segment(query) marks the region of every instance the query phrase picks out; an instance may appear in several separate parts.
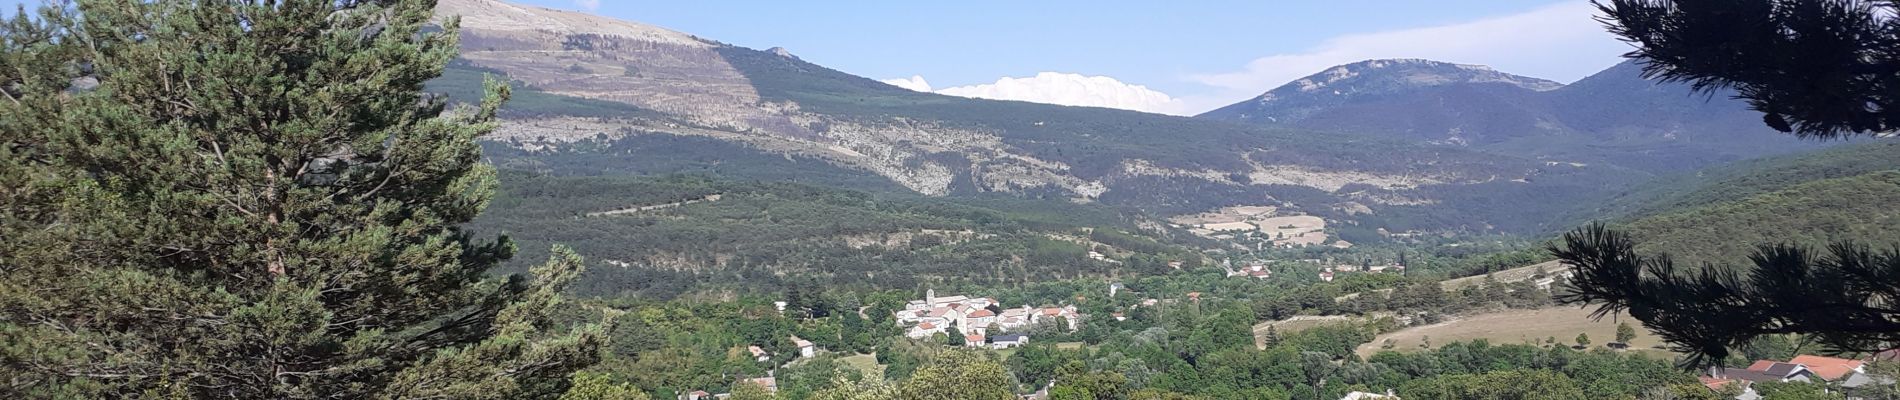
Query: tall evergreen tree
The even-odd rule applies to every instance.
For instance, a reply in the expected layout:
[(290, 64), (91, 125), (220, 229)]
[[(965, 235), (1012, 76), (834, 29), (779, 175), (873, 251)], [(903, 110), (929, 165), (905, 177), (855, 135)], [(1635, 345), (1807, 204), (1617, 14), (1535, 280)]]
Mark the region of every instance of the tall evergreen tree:
[(35, 398), (217, 397), (242, 398), (533, 398), (557, 395), (571, 372), (592, 362), (601, 332), (591, 326), (561, 336), (547, 333), (560, 290), (582, 270), (578, 258), (562, 248), (530, 278), (490, 279), (485, 273), (514, 252), (506, 239), (482, 240), (456, 227), (477, 215), (491, 198), (496, 183), (493, 169), (481, 163), (476, 138), (489, 131), (508, 88), (492, 81), (478, 106), (449, 111), (444, 100), (420, 92), (456, 53), (456, 20), (429, 32), (433, 0), (344, 1), (80, 0), (74, 6), (21, 13), (0, 28), (0, 211), (0, 373), (0, 391)]

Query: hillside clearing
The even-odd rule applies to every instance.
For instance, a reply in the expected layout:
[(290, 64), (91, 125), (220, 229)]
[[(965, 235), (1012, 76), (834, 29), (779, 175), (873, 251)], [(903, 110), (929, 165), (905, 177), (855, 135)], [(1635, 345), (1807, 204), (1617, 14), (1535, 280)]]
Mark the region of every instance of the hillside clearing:
[(1447, 291), (1456, 291), (1465, 287), (1483, 284), (1487, 276), (1494, 276), (1499, 283), (1508, 283), (1529, 280), (1541, 269), (1547, 274), (1554, 274), (1569, 268), (1557, 260), (1553, 260), (1527, 266), (1498, 271), (1491, 273), (1447, 280), (1441, 282), (1441, 287)]
[(884, 377), (884, 373), (885, 366), (877, 363), (875, 353), (870, 354), (860, 354), (838, 358), (840, 362), (857, 369), (862, 372), (867, 379), (882, 380)]
[(1356, 352), (1362, 357), (1368, 357), (1380, 351), (1385, 339), (1395, 340), (1395, 351), (1418, 351), (1425, 338), (1429, 338), (1434, 347), (1448, 343), (1484, 339), (1496, 344), (1542, 343), (1548, 338), (1555, 337), (1558, 344), (1573, 345), (1578, 333), (1588, 334), (1594, 347), (1600, 347), (1613, 340), (1618, 321), (1630, 323), (1637, 331), (1637, 337), (1632, 341), (1630, 349), (1665, 356), (1670, 353), (1651, 347), (1661, 343), (1658, 337), (1632, 318), (1592, 320), (1590, 309), (1559, 307), (1527, 310), (1510, 310), (1460, 317), (1436, 324), (1409, 328), (1377, 336), (1369, 343), (1361, 345)]
[(1264, 349), (1265, 338), (1269, 327), (1273, 328), (1274, 332), (1279, 335), (1285, 335), (1316, 327), (1335, 324), (1361, 321), (1365, 319), (1358, 317), (1341, 315), (1319, 316), (1302, 315), (1283, 320), (1262, 322), (1254, 325), (1252, 330), (1256, 347)]

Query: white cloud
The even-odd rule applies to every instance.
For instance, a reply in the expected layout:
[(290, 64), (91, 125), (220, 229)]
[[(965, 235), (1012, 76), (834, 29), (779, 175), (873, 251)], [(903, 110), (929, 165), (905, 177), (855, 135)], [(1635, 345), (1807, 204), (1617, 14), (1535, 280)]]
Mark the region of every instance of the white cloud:
[(932, 92), (932, 87), (921, 75), (914, 75), (909, 78), (903, 78), (883, 79), (882, 82), (905, 89), (922, 92)]
[(1613, 65), (1627, 47), (1613, 39), (1592, 17), (1595, 11), (1588, 2), (1568, 1), (1521, 13), (1454, 24), (1383, 32), (1353, 34), (1335, 37), (1303, 52), (1271, 55), (1253, 60), (1237, 71), (1191, 75), (1189, 80), (1218, 88), (1227, 96), (1249, 97), (1332, 66), (1371, 59), (1400, 58), (1420, 58), (1460, 63), (1489, 65), (1501, 71), (1569, 82)]
[(1139, 85), (1125, 83), (1107, 76), (1086, 76), (1078, 74), (1053, 72), (1041, 72), (1034, 76), (1021, 78), (1004, 77), (993, 83), (952, 87), (933, 90), (920, 75), (907, 79), (887, 79), (883, 82), (909, 89), (965, 97), (1023, 101), (1061, 105), (1103, 107), (1185, 116), (1189, 110), (1181, 101), (1161, 92)]
[(574, 0), (574, 4), (577, 6), (590, 11), (599, 9), (600, 4), (600, 0)]

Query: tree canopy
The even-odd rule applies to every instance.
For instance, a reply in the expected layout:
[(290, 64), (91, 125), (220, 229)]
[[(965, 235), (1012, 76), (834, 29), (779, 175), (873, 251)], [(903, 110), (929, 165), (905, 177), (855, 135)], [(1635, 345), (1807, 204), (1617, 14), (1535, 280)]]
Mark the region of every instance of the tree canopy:
[(443, 100), (420, 92), (457, 52), (457, 21), (429, 29), (434, 1), (81, 1), (18, 14), (0, 28), (0, 234), (0, 384), (0, 391), (40, 398), (218, 397), (241, 398), (537, 398), (559, 394), (572, 371), (593, 361), (600, 332), (591, 328), (560, 336), (545, 333), (564, 286), (580, 273), (580, 259), (564, 249), (528, 276), (493, 279), (486, 272), (515, 251), (507, 240), (477, 238), (457, 227), (481, 212), (495, 191), (495, 171), (482, 163), (477, 138), (487, 132), (509, 89), (491, 81), (479, 106), (450, 111)]
[(1680, 267), (1666, 255), (1648, 256), (1637, 254), (1628, 235), (1596, 224), (1567, 234), (1550, 251), (1563, 262), (1579, 267), (1570, 286), (1556, 296), (1561, 303), (1598, 305), (1597, 316), (1626, 311), (1689, 357), (1690, 364), (1713, 365), (1727, 356), (1732, 348), (1743, 348), (1757, 338), (1772, 334), (1808, 333), (1819, 342), (1840, 351), (1879, 351), (1900, 343), (1900, 308), (1895, 307), (1894, 293), (1900, 293), (1900, 248), (1877, 252), (1865, 246), (1837, 243), (1825, 254), (1806, 247), (1790, 245), (1764, 245), (1750, 256), (1754, 268), (1744, 270), (1733, 266), (1709, 265), (1694, 269)]
[(1893, 17), (1900, 4), (1883, 1), (1832, 0), (1611, 0), (1596, 3), (1610, 32), (1637, 47), (1626, 56), (1645, 60), (1644, 74), (1661, 80), (1687, 82), (1700, 90), (1732, 88), (1755, 109), (1763, 112), (1768, 127), (1806, 137), (1828, 138), (1890, 132), (1900, 127), (1900, 56), (1900, 20)]
[[(1825, 138), (1889, 134), (1900, 126), (1900, 111), (1894, 107), (1900, 87), (1900, 3), (1840, 0), (1608, 0), (1595, 3), (1608, 30), (1637, 48), (1625, 56), (1643, 60), (1646, 77), (1688, 83), (1700, 90), (1730, 89), (1760, 112), (1770, 127), (1802, 137)], [(1595, 224), (1566, 234), (1550, 251), (1577, 271), (1571, 285), (1556, 297), (1565, 304), (1597, 304), (1597, 316), (1627, 311), (1679, 351), (1688, 354), (1685, 365), (1717, 365), (1731, 352), (1767, 334), (1806, 333), (1836, 351), (1875, 351), (1900, 345), (1900, 307), (1895, 307), (1895, 294), (1900, 292), (1900, 248), (1879, 251), (1863, 245), (1838, 241), (1823, 252), (1800, 244), (1759, 245), (1749, 257), (1752, 269), (1711, 262), (1698, 267), (1679, 267), (1669, 254), (1639, 255), (1629, 235)]]

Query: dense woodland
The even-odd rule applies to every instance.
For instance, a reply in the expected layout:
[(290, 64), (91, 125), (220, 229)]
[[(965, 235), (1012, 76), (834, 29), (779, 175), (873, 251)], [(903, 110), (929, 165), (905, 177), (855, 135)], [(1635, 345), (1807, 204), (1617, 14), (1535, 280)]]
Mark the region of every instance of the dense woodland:
[[(1106, 208), (1006, 198), (945, 200), (911, 196), (895, 197), (789, 183), (729, 182), (694, 176), (653, 178), (553, 177), (528, 173), (508, 173), (502, 178), (509, 183), (488, 213), (471, 226), (479, 231), (504, 233), (520, 240), (527, 258), (554, 242), (571, 246), (593, 259), (594, 271), (576, 287), (580, 292), (601, 295), (639, 294), (668, 299), (694, 289), (745, 291), (783, 287), (790, 280), (813, 280), (839, 287), (884, 288), (955, 287), (969, 285), (1007, 286), (1082, 278), (1128, 278), (1171, 271), (1167, 263), (1178, 260), (1188, 269), (1201, 267), (1206, 257), (1168, 238), (1139, 232), (1135, 225), (1142, 217), (1123, 215)], [(717, 194), (717, 200), (615, 215), (588, 215), (599, 212), (704, 199)], [(1089, 251), (1113, 255), (1115, 262), (1092, 260)]]
[(1745, 197), (1732, 201), (1656, 215), (1631, 222), (1628, 227), (1644, 241), (1639, 251), (1668, 253), (1681, 262), (1738, 264), (1748, 261), (1744, 258), (1757, 244), (1784, 243), (1817, 247), (1844, 240), (1868, 240), (1880, 247), (1895, 245), (1892, 240), (1900, 237), (1900, 209), (1891, 206), (1900, 200), (1900, 169), (1848, 177), (1829, 179), (1794, 185), (1778, 191)]

